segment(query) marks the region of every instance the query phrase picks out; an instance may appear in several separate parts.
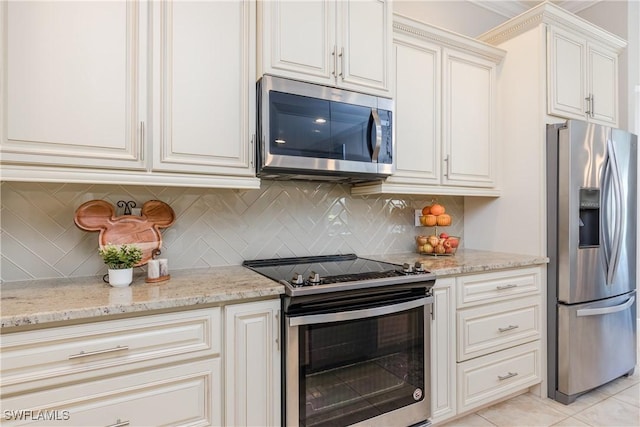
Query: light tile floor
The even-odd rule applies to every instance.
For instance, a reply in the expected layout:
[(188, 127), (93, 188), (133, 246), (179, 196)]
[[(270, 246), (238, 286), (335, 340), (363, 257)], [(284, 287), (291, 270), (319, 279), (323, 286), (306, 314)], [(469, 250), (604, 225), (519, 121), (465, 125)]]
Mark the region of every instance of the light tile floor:
[[(579, 397), (571, 405), (565, 405), (550, 399), (527, 393), (478, 411), (472, 414), (445, 424), (441, 427), (469, 427), (476, 426), (519, 427), (548, 427), (552, 426), (573, 427), (587, 426), (600, 427), (620, 427), (627, 426), (640, 427), (640, 361), (632, 375), (615, 380)], [(638, 355), (640, 360), (640, 339)]]

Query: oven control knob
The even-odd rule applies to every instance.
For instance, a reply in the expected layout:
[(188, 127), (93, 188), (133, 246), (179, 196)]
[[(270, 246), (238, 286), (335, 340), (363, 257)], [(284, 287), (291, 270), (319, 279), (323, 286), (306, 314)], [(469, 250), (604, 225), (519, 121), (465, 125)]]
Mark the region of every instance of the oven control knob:
[(414, 269), (415, 267), (415, 272), (420, 273), (424, 272), (425, 271), (424, 266), (421, 262), (417, 261), (415, 264)]
[(416, 388), (413, 393), (413, 397), (415, 401), (419, 401), (422, 398), (423, 394), (422, 390), (420, 388)]
[(320, 283), (321, 281), (320, 275), (317, 273), (312, 271), (310, 276), (309, 278), (309, 282), (314, 285), (316, 285)]
[(295, 273), (294, 276), (291, 281), (293, 285), (302, 285), (304, 284), (304, 280), (302, 274)]
[(412, 273), (414, 267), (408, 263), (404, 263), (403, 266), (403, 272), (406, 273)]

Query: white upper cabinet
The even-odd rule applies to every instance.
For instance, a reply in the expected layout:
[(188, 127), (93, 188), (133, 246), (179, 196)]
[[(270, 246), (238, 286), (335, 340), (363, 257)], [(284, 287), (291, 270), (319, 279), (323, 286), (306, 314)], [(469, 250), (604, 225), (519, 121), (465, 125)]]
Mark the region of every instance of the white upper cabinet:
[(442, 183), (447, 186), (496, 187), (496, 163), (495, 158), (496, 142), (496, 110), (495, 106), (496, 90), (496, 63), (480, 58), (476, 55), (450, 49), (444, 49), (443, 98), (443, 164)]
[(548, 29), (548, 113), (562, 117), (587, 120), (606, 125), (618, 126), (618, 56), (620, 45), (615, 39), (605, 39), (610, 45), (600, 44), (574, 29), (550, 25)]
[(107, 2), (3, 2), (0, 7), (3, 53), (0, 57), (3, 89), (1, 122), (2, 138), (0, 146), (4, 180), (74, 182), (244, 188), (259, 188), (259, 182), (254, 172), (252, 137), (255, 132), (255, 1), (247, 0), (230, 2), (168, 1), (157, 2), (116, 0)]
[(2, 105), (2, 162), (139, 169), (144, 169), (141, 124), (145, 119), (146, 108), (143, 87), (145, 64), (141, 50), (145, 49), (145, 6), (137, 2), (49, 2), (11, 1), (0, 4), (4, 53), (0, 58), (6, 61), (0, 69), (4, 71)]
[(258, 3), (258, 76), (268, 74), (354, 90), (389, 97), (392, 20), (392, 9), (390, 0), (314, 0), (301, 2), (272, 0)]
[(498, 143), (496, 131), (496, 69), (505, 54), (502, 50), (454, 33), (397, 15), (394, 19), (394, 35), (393, 46), (395, 106), (395, 151), (396, 172), (383, 182), (354, 185), (352, 194), (389, 193), (497, 196), (497, 155)]
[(222, 2), (218, 1), (163, 1), (154, 7), (155, 38), (153, 51), (160, 53), (154, 56), (154, 95), (153, 170), (227, 175), (256, 176), (251, 163), (253, 154), (251, 143), (255, 130), (255, 61), (250, 53), (255, 51), (255, 6), (249, 1)]

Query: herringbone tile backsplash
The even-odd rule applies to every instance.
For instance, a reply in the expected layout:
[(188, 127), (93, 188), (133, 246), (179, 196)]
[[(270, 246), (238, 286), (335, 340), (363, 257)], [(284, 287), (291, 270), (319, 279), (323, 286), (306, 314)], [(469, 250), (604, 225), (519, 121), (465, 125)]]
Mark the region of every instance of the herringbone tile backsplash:
[[(5, 182), (1, 184), (0, 279), (4, 282), (34, 279), (102, 275), (107, 271), (98, 254), (98, 232), (85, 232), (74, 225), (73, 219), (76, 208), (87, 200), (100, 199), (116, 205), (119, 200), (134, 201), (139, 207), (148, 200), (157, 199), (169, 203), (178, 217), (173, 225), (163, 231), (162, 257), (168, 258), (170, 270), (241, 264), (246, 259), (350, 253), (362, 255), (397, 253), (414, 251), (414, 235), (428, 233), (432, 230), (414, 226), (414, 210), (430, 203), (433, 197), (386, 195), (352, 198), (349, 185), (324, 183), (263, 181), (261, 190), (229, 190), (190, 188), (72, 184), (48, 184)], [(436, 200), (445, 205), (454, 222), (446, 229), (449, 234), (463, 236), (463, 197), (440, 197)]]

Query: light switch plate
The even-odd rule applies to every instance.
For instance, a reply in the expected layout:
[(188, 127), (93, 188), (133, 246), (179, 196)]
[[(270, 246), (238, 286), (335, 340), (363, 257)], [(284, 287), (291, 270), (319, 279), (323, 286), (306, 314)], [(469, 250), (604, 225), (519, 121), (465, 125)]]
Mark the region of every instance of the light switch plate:
[(420, 209), (416, 209), (415, 212), (415, 226), (422, 226), (422, 224), (420, 222), (420, 216), (422, 216), (422, 210)]

